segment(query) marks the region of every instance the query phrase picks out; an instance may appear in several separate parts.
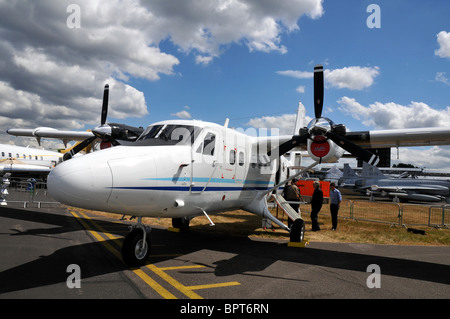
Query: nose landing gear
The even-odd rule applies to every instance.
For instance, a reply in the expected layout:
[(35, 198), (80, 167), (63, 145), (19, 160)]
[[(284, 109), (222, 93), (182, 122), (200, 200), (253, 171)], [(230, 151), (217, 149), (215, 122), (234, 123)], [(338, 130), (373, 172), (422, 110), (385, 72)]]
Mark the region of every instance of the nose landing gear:
[(125, 237), (122, 248), (122, 256), (123, 260), (128, 266), (133, 267), (137, 267), (145, 265), (149, 256), (151, 249), (151, 242), (149, 234), (148, 234), (151, 230), (142, 224), (142, 217), (138, 217), (138, 223), (136, 226), (132, 226), (131, 232)]

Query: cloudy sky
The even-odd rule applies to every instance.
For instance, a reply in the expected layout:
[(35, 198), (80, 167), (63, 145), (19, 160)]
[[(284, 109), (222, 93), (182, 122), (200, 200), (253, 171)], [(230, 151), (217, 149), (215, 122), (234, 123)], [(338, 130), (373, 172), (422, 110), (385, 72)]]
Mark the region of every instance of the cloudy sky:
[[(110, 102), (109, 121), (141, 126), (165, 119), (186, 118), (223, 123), (228, 116), (232, 127), (279, 127), (282, 133), (291, 133), (297, 105), (301, 100), (306, 107), (308, 120), (313, 116), (313, 66), (321, 62), (325, 68), (325, 89), (324, 115), (354, 131), (359, 130), (401, 128), (450, 125), (450, 3), (446, 0), (434, 0), (432, 4), (418, 0), (344, 0), (340, 1), (324, 0), (141, 0), (82, 1), (70, 0), (0, 0), (0, 131), (15, 127), (30, 128), (45, 126), (61, 129), (86, 130), (99, 124), (103, 86), (110, 84)], [(446, 147), (400, 149), (400, 159), (394, 161), (409, 162), (419, 166), (450, 169), (450, 148)], [(1, 142), (7, 142), (11, 139), (5, 134), (0, 134)], [(29, 143), (13, 137), (12, 142), (19, 144)]]

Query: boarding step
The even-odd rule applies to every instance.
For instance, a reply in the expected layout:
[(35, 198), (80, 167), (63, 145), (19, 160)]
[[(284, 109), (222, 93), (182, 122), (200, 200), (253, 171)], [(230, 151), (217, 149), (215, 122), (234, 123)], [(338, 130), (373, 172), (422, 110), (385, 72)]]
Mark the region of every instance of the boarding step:
[(290, 203), (301, 203), (299, 202), (290, 202), (286, 201), (282, 195), (278, 194), (272, 194), (272, 196), (278, 205), (286, 214), (290, 219), (294, 221), (295, 220), (301, 218), (301, 214), (297, 212), (291, 207)]

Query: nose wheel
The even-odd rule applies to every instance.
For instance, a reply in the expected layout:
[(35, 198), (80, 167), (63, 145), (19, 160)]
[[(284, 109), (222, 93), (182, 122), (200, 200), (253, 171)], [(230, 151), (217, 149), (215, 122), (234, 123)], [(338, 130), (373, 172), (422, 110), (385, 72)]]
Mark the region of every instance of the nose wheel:
[(147, 261), (150, 254), (151, 248), (151, 242), (150, 237), (146, 228), (141, 222), (141, 217), (138, 220), (138, 225), (133, 227), (130, 233), (126, 236), (122, 246), (122, 256), (123, 260), (128, 266), (133, 267), (137, 267), (145, 265)]

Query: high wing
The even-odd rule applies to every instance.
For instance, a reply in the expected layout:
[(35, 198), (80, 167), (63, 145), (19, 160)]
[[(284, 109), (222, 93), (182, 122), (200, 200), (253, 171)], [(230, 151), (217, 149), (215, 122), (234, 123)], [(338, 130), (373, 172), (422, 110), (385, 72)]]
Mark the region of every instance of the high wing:
[[(431, 128), (396, 129), (386, 130), (360, 131), (349, 132), (344, 136), (350, 141), (364, 149), (381, 148), (412, 147), (442, 145), (450, 145), (450, 128), (444, 127), (435, 127)], [(292, 139), (292, 136), (285, 136), (278, 136), (258, 138), (258, 144), (262, 145), (272, 150)], [(301, 141), (296, 145), (295, 149), (300, 150), (307, 150), (307, 141)]]
[(52, 138), (61, 139), (67, 147), (67, 142), (72, 141), (76, 141), (80, 142), (71, 149), (70, 153), (65, 153), (64, 160), (67, 160), (96, 141), (101, 141), (106, 144), (113, 145), (120, 145), (119, 141), (126, 142), (133, 142), (141, 135), (144, 130), (142, 127), (134, 127), (123, 124), (113, 123), (106, 123), (108, 110), (109, 92), (109, 85), (105, 84), (104, 91), (100, 125), (89, 131), (75, 131), (57, 130), (53, 128), (41, 127), (34, 129), (10, 129), (6, 131), (9, 135), (35, 137), (40, 145), (40, 138)]
[(444, 127), (432, 127), (428, 128), (395, 129), (385, 130), (364, 131), (356, 132), (347, 132), (346, 138), (356, 144), (364, 148), (380, 148), (403, 147), (425, 146), (436, 145), (450, 145), (450, 128)]
[(38, 142), (42, 138), (54, 138), (63, 140), (64, 142), (73, 141), (82, 141), (95, 135), (90, 131), (79, 131), (59, 130), (52, 128), (44, 127), (40, 127), (35, 129), (8, 129), (7, 133), (14, 136), (19, 136), (34, 137), (38, 139)]

